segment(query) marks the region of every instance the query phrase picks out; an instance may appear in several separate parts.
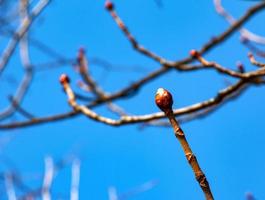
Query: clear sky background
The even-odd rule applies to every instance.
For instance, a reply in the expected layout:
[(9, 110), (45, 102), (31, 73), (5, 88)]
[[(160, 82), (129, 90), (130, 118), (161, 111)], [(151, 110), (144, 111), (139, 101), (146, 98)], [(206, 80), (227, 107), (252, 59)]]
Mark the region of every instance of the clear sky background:
[[(92, 121), (83, 116), (80, 116), (69, 120), (9, 131), (1, 131), (0, 135), (2, 140), (10, 138), (9, 142), (0, 149), (1, 171), (10, 169), (14, 164), (31, 187), (37, 187), (42, 181), (41, 176), (44, 169), (44, 156), (51, 155), (55, 160), (59, 160), (69, 153), (73, 153), (81, 159), (80, 199), (95, 200), (108, 199), (107, 187), (115, 186), (120, 193), (150, 180), (159, 180), (158, 185), (149, 191), (135, 196), (131, 199), (140, 200), (148, 199), (159, 200), (178, 200), (205, 199), (197, 183), (178, 142), (170, 128), (148, 127), (142, 131), (137, 124), (115, 128)], [(209, 181), (216, 200), (238, 200), (245, 199), (245, 193), (251, 191), (258, 200), (265, 199), (265, 158), (263, 154), (265, 141), (264, 113), (265, 109), (264, 104), (265, 96), (264, 86), (250, 88), (237, 99), (226, 104), (208, 117), (183, 124), (188, 140)], [(74, 58), (80, 46), (86, 47), (88, 59), (99, 58), (106, 60), (122, 69), (109, 71), (92, 62), (90, 68), (92, 74), (105, 90), (112, 92), (129, 84), (155, 69), (159, 68), (158, 64), (134, 51), (124, 36), (104, 8), (104, 0), (94, 1), (64, 1), (54, 0), (36, 22), (30, 34), (66, 57)], [(212, 1), (200, 0), (177, 1), (171, 0), (163, 0), (163, 7), (159, 8), (153, 0), (115, 0), (117, 11), (138, 41), (146, 47), (171, 60), (176, 60), (187, 56), (190, 49), (198, 49), (210, 38), (224, 31), (229, 24), (216, 14)], [(128, 113), (137, 114), (145, 114), (159, 111), (154, 102), (154, 95), (157, 87), (164, 87), (171, 91), (175, 99), (174, 108), (192, 104), (213, 97), (218, 90), (225, 87), (227, 81), (236, 81), (208, 70), (188, 73), (171, 72), (143, 87), (137, 96), (116, 102), (125, 108)], [(39, 116), (71, 110), (67, 103), (66, 96), (62, 91), (58, 78), (61, 73), (68, 72), (74, 84), (81, 77), (74, 71), (72, 66), (63, 66), (38, 72), (23, 104), (24, 108)], [(235, 33), (230, 39), (207, 54), (208, 60), (215, 60), (230, 68), (235, 68), (238, 60), (242, 60), (248, 71), (255, 68), (249, 64), (247, 57), (248, 50), (239, 43), (239, 33)], [(52, 189), (53, 193), (69, 200), (70, 176), (70, 165), (57, 174)], [(226, 0), (223, 5), (236, 17), (242, 16), (245, 10), (257, 2), (236, 0), (230, 1)], [(257, 33), (265, 35), (264, 11), (248, 22), (247, 27)], [(22, 74), (19, 57), (16, 53), (5, 72), (5, 76), (15, 74), (18, 81)], [(0, 85), (1, 98), (0, 106), (4, 107), (7, 103), (5, 96), (16, 88), (3, 81)], [(31, 55), (34, 65), (51, 59), (32, 46)], [(114, 117), (103, 107), (95, 109), (104, 115)], [(8, 158), (13, 164), (6, 165)], [(14, 120), (23, 120), (17, 116)], [(1, 194), (1, 199), (7, 198)]]

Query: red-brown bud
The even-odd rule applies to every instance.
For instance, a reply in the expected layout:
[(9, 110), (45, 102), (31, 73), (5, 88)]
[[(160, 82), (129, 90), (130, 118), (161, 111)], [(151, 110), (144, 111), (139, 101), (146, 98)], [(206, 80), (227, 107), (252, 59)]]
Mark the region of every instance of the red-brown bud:
[(162, 88), (159, 88), (156, 93), (155, 100), (156, 104), (162, 111), (166, 112), (172, 110), (173, 100), (172, 96), (170, 92)]
[(66, 83), (70, 83), (70, 78), (67, 76), (69, 75), (63, 74), (61, 75), (59, 80), (62, 85)]
[(194, 58), (198, 58), (200, 55), (200, 54), (196, 49), (195, 51), (194, 49), (190, 51), (190, 55)]
[(105, 8), (110, 11), (112, 11), (114, 9), (114, 5), (111, 1), (107, 0), (105, 3)]

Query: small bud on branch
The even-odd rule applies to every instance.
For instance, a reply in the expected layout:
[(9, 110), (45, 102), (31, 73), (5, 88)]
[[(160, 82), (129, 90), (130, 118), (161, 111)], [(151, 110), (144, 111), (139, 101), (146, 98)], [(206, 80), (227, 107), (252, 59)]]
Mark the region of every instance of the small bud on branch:
[(236, 65), (237, 65), (238, 71), (241, 73), (245, 73), (245, 69), (243, 64), (239, 61), (238, 61)]
[(107, 0), (105, 3), (105, 8), (110, 11), (112, 11), (114, 9), (114, 5), (111, 1)]
[(172, 96), (168, 91), (162, 88), (159, 88), (156, 93), (155, 98), (156, 105), (162, 110), (162, 111), (167, 112), (172, 110), (173, 101)]
[(200, 53), (196, 50), (194, 50), (194, 49), (190, 51), (190, 55), (194, 58), (196, 58), (200, 57)]
[(62, 85), (67, 84), (65, 83), (70, 83), (70, 78), (67, 76), (69, 75), (63, 74), (61, 75), (59, 80)]

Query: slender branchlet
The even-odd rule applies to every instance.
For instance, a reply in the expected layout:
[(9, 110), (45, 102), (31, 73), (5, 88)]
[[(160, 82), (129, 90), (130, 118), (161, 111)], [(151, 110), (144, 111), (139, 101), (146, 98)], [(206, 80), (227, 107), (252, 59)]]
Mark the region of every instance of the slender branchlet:
[(131, 33), (128, 28), (116, 12), (114, 3), (113, 3), (109, 0), (107, 0), (105, 3), (105, 7), (106, 9), (110, 14), (120, 29), (125, 35), (131, 44), (133, 48), (143, 54), (152, 59), (157, 61), (161, 64), (167, 66), (169, 66), (171, 62), (162, 57), (147, 49), (142, 45), (138, 43), (138, 42)]
[(258, 73), (260, 75), (264, 73), (262, 72), (253, 71), (248, 73), (243, 73), (240, 71), (238, 71), (232, 70), (219, 64), (216, 62), (209, 61), (204, 58), (199, 52), (195, 50), (191, 50), (190, 53), (190, 54), (193, 59), (197, 59), (204, 67), (216, 69), (218, 72), (231, 76), (242, 79), (249, 79), (253, 74), (257, 74)]
[(157, 105), (165, 114), (169, 120), (174, 130), (175, 135), (178, 140), (180, 143), (184, 152), (188, 162), (190, 165), (200, 186), (204, 193), (207, 200), (212, 200), (214, 199), (208, 182), (205, 175), (201, 169), (197, 160), (190, 147), (188, 142), (187, 141), (184, 133), (180, 127), (173, 113), (172, 107), (173, 103), (173, 99), (171, 94), (166, 90), (160, 87), (157, 91), (155, 98), (155, 101)]
[(81, 47), (78, 52), (77, 58), (77, 62), (79, 69), (79, 70), (81, 74), (84, 73), (88, 72), (88, 64), (87, 60), (85, 56), (85, 49)]
[(248, 55), (250, 62), (254, 65), (262, 68), (265, 67), (265, 63), (258, 62), (255, 58), (254, 55), (250, 52), (249, 51)]

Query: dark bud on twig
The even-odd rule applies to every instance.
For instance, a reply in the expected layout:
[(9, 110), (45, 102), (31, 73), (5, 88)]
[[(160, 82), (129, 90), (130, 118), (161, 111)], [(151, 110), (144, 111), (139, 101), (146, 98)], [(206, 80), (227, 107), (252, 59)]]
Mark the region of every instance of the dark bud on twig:
[(112, 11), (114, 9), (114, 5), (111, 1), (107, 0), (105, 3), (105, 8), (110, 11)]
[(245, 73), (245, 69), (243, 64), (239, 61), (238, 61), (236, 65), (237, 65), (238, 71), (241, 73)]
[(67, 84), (65, 83), (70, 83), (70, 78), (67, 76), (69, 75), (63, 74), (61, 75), (59, 80), (62, 85)]
[(162, 88), (159, 88), (156, 93), (155, 100), (157, 106), (164, 112), (168, 112), (172, 110), (173, 100), (172, 95), (166, 90)]
[(196, 58), (200, 57), (200, 53), (196, 50), (194, 50), (194, 49), (190, 51), (190, 55), (194, 58)]

